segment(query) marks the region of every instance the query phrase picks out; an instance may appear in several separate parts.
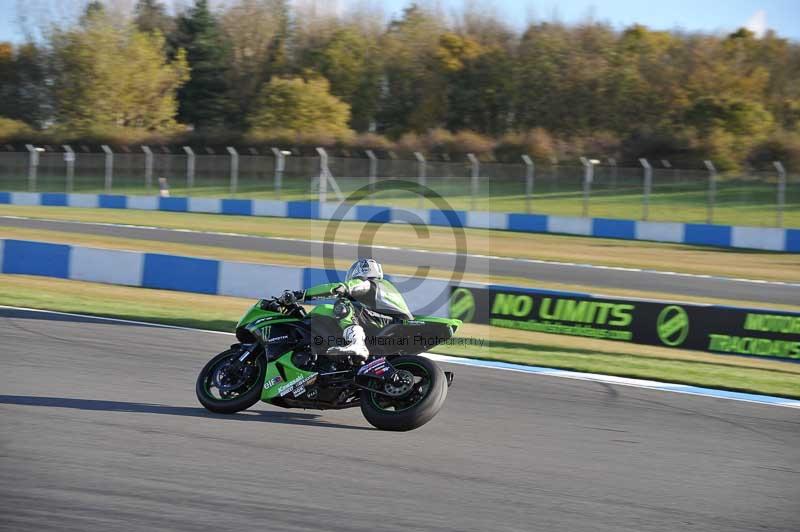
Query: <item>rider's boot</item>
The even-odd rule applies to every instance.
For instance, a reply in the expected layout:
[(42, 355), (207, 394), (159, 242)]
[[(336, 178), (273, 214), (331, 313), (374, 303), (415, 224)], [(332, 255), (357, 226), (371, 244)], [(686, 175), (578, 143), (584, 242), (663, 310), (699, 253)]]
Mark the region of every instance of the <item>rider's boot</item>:
[(351, 325), (343, 330), (343, 336), (347, 345), (330, 347), (326, 352), (326, 355), (333, 356), (351, 356), (355, 360), (365, 361), (369, 356), (369, 352), (365, 342), (366, 336), (363, 328), (359, 325)]

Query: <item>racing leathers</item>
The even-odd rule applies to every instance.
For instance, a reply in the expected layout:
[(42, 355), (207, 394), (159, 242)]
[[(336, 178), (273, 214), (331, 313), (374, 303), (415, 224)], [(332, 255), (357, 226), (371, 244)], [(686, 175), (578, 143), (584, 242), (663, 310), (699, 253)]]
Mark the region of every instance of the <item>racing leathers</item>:
[(364, 279), (355, 278), (343, 283), (332, 283), (319, 285), (305, 290), (304, 300), (329, 298), (333, 295), (346, 296), (347, 299), (339, 299), (334, 308), (334, 315), (342, 332), (345, 344), (328, 348), (326, 354), (333, 356), (351, 356), (357, 359), (365, 360), (370, 355), (366, 343), (366, 332), (373, 334), (392, 322), (399, 320), (411, 320), (413, 317), (403, 297), (392, 283), (384, 279)]

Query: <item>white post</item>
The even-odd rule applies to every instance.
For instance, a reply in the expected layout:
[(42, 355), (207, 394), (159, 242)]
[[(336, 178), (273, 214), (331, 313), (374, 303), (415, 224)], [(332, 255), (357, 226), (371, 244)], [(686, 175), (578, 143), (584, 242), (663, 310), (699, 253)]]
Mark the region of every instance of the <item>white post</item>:
[(282, 179), (285, 166), (285, 155), (281, 149), (273, 147), (271, 150), (274, 156), (274, 188), (277, 199), (280, 199), (282, 188)]
[(146, 191), (149, 193), (152, 187), (153, 175), (153, 154), (151, 150), (148, 146), (142, 146), (142, 150), (145, 155), (145, 179), (144, 177)]
[(328, 176), (330, 175), (330, 171), (328, 167), (328, 156), (326, 150), (317, 146), (316, 150), (319, 155), (320, 159), (319, 193), (319, 200), (320, 204), (327, 202), (327, 194)]
[(649, 215), (649, 203), (652, 187), (652, 167), (646, 158), (640, 158), (639, 161), (644, 170), (644, 187), (642, 211), (642, 219), (647, 222)]
[(526, 184), (525, 188), (526, 208), (526, 213), (531, 213), (531, 203), (533, 198), (535, 169), (534, 162), (527, 154), (523, 154), (521, 157), (526, 167)]
[(229, 146), (225, 148), (231, 156), (230, 167), (230, 190), (232, 194), (236, 194), (238, 186), (238, 181), (239, 159), (238, 153), (235, 148)]
[(186, 154), (187, 158), (186, 175), (187, 181), (187, 188), (191, 190), (194, 186), (195, 180), (195, 154), (190, 146), (184, 146), (183, 149)]
[(74, 178), (75, 154), (74, 150), (68, 145), (61, 145), (65, 152), (64, 158), (66, 165), (66, 193), (72, 193), (74, 186)]
[(25, 146), (29, 153), (28, 190), (35, 193), (37, 185), (37, 172), (39, 161), (39, 154), (37, 149), (31, 144), (26, 144)]
[(594, 163), (585, 157), (580, 157), (580, 161), (584, 167), (583, 192), (583, 198), (582, 217), (588, 217), (589, 213), (589, 201), (591, 189), (591, 184), (593, 181), (593, 177)]
[(786, 176), (786, 172), (784, 167), (780, 161), (774, 161), (773, 164), (778, 173), (777, 201), (776, 222), (778, 227), (783, 227), (783, 213), (785, 209)]
[(426, 161), (424, 156), (419, 152), (414, 152), (414, 155), (417, 161), (418, 165), (418, 183), (420, 187), (419, 193), (419, 200), (418, 204), (419, 208), (424, 208), (424, 193), (422, 187), (426, 186)]
[(717, 185), (716, 180), (717, 172), (713, 162), (709, 160), (705, 160), (704, 163), (709, 172), (709, 184), (707, 196), (707, 224), (713, 224), (714, 209), (716, 198), (716, 189)]
[(371, 193), (375, 191), (375, 187), (377, 178), (377, 170), (378, 160), (373, 151), (371, 150), (365, 150), (366, 155), (369, 159), (369, 189)]
[(111, 149), (108, 145), (102, 145), (101, 148), (105, 154), (105, 164), (104, 187), (106, 193), (111, 192), (113, 184), (113, 153)]
[(476, 210), (476, 203), (479, 190), (479, 178), (480, 162), (474, 154), (468, 152), (467, 156), (471, 164), (471, 210)]

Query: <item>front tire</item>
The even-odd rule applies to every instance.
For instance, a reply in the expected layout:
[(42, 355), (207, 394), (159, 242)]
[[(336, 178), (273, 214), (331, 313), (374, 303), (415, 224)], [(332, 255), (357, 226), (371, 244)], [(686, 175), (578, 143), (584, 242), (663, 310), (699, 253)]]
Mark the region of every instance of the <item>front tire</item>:
[(417, 356), (403, 356), (390, 361), (392, 366), (399, 371), (404, 370), (414, 375), (415, 382), (410, 393), (399, 398), (391, 398), (362, 389), (360, 400), (362, 413), (369, 423), (381, 430), (400, 431), (407, 431), (415, 429), (430, 421), (441, 410), (447, 395), (447, 379), (442, 369), (431, 360)]
[[(241, 372), (228, 376), (219, 372), (225, 372), (225, 365), (237, 362), (240, 354), (240, 350), (232, 348), (219, 354), (210, 360), (201, 371), (196, 381), (196, 394), (199, 401), (205, 408), (214, 413), (230, 414), (245, 410), (257, 403), (260, 399), (266, 371), (266, 362), (265, 357), (262, 353), (251, 362), (247, 363)], [(224, 384), (219, 381), (227, 379)], [(241, 384), (234, 380), (238, 378)], [(214, 389), (218, 390), (215, 395)]]

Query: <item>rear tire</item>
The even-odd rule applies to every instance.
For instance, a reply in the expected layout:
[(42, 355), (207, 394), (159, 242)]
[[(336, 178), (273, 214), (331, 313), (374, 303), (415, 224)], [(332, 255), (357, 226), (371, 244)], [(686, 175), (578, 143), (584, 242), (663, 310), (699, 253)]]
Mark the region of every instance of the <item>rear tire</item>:
[(427, 387), (422, 398), (409, 407), (391, 410), (391, 400), (373, 392), (362, 389), (360, 399), (362, 413), (368, 422), (380, 430), (401, 431), (407, 431), (415, 429), (430, 421), (439, 411), (442, 407), (446, 398), (448, 389), (446, 376), (441, 368), (429, 359), (417, 356), (404, 356), (391, 360), (391, 364), (397, 369), (409, 369), (418, 377), (417, 373), (427, 373)]
[(254, 360), (254, 368), (257, 372), (255, 380), (246, 384), (246, 390), (240, 394), (228, 399), (221, 399), (213, 396), (209, 389), (209, 383), (213, 376), (213, 372), (228, 359), (236, 359), (241, 352), (237, 349), (230, 349), (212, 358), (201, 371), (196, 382), (196, 394), (200, 403), (209, 411), (222, 414), (230, 414), (245, 410), (257, 403), (260, 399), (266, 372), (266, 361), (263, 353)]

